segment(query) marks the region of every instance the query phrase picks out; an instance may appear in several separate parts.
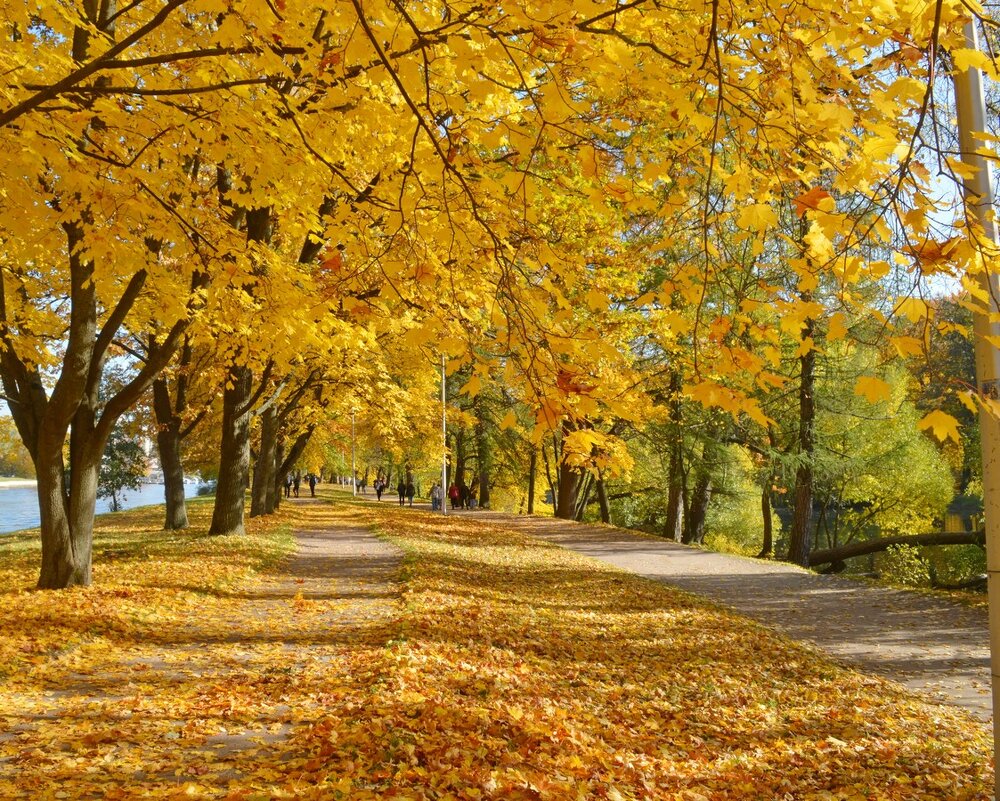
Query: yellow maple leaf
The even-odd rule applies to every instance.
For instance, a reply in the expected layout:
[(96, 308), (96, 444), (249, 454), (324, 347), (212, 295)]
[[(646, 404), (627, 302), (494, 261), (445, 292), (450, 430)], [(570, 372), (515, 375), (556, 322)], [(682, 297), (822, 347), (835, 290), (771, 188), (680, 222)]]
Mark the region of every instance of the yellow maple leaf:
[(888, 399), (891, 391), (890, 385), (881, 379), (873, 376), (860, 376), (855, 383), (854, 394), (864, 397), (870, 403), (875, 403), (879, 401)]
[(939, 410), (934, 410), (917, 423), (920, 430), (930, 430), (936, 439), (942, 442), (950, 438), (956, 443), (960, 442), (959, 427), (958, 421), (950, 415)]
[(897, 313), (915, 322), (919, 322), (930, 315), (931, 309), (928, 303), (920, 298), (908, 297), (902, 299), (897, 306)]
[(481, 391), (482, 381), (478, 376), (472, 375), (468, 381), (464, 384), (460, 390), (461, 394), (465, 394), (470, 397), (474, 397)]
[(837, 312), (830, 318), (827, 335), (828, 341), (836, 341), (844, 338), (848, 332), (846, 321), (846, 316), (841, 312)]

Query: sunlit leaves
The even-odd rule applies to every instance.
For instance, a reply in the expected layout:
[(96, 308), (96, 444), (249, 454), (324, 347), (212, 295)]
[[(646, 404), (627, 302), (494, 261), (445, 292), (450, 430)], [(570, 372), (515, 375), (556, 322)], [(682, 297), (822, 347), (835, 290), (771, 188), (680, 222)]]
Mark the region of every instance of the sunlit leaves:
[(961, 441), (958, 426), (958, 421), (952, 416), (940, 410), (934, 410), (925, 416), (918, 424), (919, 428), (923, 430), (928, 430), (941, 442), (950, 439), (957, 443)]
[(891, 391), (890, 385), (885, 381), (874, 376), (860, 376), (856, 382), (854, 392), (858, 395), (863, 397), (870, 403), (876, 403), (879, 401), (888, 399)]

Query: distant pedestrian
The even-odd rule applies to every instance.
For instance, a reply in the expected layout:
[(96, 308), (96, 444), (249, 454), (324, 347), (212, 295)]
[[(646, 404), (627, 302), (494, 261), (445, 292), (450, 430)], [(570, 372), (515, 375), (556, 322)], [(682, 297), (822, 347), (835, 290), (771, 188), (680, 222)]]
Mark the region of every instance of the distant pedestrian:
[(293, 493), (295, 498), (299, 498), (299, 494), (301, 479), (301, 475), (299, 472), (295, 472), (293, 479)]
[(462, 481), (459, 486), (459, 504), (460, 508), (468, 508), (470, 493), (469, 486)]
[(452, 509), (458, 509), (459, 496), (460, 494), (457, 485), (453, 482), (449, 487), (448, 494)]
[(411, 479), (406, 485), (406, 494), (409, 501), (409, 506), (413, 506), (413, 499), (415, 495), (415, 487)]
[(290, 497), (292, 484), (292, 475), (286, 475), (284, 483), (284, 494), (286, 498)]
[(385, 481), (381, 478), (377, 478), (374, 483), (373, 487), (378, 501), (380, 501), (382, 493), (385, 487)]
[(441, 509), (443, 496), (441, 486), (436, 481), (432, 486), (430, 494), (432, 506), (432, 511), (437, 511)]
[(315, 489), (317, 482), (317, 476), (311, 472), (308, 476), (308, 481), (310, 489), (311, 497), (315, 497)]
[(403, 506), (405, 502), (406, 489), (406, 485), (402, 478), (398, 482), (397, 488), (398, 498), (400, 506)]

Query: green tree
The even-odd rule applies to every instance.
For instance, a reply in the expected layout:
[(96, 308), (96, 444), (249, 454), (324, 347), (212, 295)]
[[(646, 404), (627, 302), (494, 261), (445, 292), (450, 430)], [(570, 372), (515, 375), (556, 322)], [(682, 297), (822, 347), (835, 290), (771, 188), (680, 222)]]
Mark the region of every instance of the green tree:
[(97, 497), (110, 499), (111, 511), (120, 511), (126, 498), (125, 490), (138, 490), (146, 473), (146, 456), (138, 442), (130, 438), (119, 428), (115, 428), (108, 437), (99, 469)]

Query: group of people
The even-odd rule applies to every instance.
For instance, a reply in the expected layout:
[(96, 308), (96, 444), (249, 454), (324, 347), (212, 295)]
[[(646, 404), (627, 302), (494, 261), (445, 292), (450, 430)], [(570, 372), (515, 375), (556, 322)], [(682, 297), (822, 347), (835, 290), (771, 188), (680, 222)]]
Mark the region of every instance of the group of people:
[[(474, 489), (462, 482), (458, 484), (453, 482), (448, 488), (447, 497), (452, 509), (477, 509), (477, 498)], [(445, 499), (441, 484), (434, 482), (430, 495), (433, 512), (441, 510)]]
[[(400, 506), (405, 505), (408, 499), (409, 505), (413, 506), (413, 500), (416, 494), (415, 486), (412, 479), (405, 480), (401, 477), (396, 487)], [(382, 494), (388, 487), (388, 480), (380, 476), (374, 480), (373, 487), (378, 501), (381, 501)]]
[(449, 497), (453, 509), (476, 509), (478, 503), (477, 499), (475, 481), (471, 486), (461, 482), (456, 485), (454, 481), (449, 488)]
[[(436, 481), (429, 492), (433, 511), (441, 510), (446, 497), (452, 509), (477, 509), (477, 500), (474, 481), (472, 488), (463, 481), (459, 483), (452, 482), (445, 494), (442, 490), (442, 484)], [(300, 487), (304, 480), (308, 485), (311, 497), (315, 497), (315, 487), (320, 481), (319, 477), (312, 472), (303, 476), (299, 470), (286, 476), (284, 487), (284, 497), (300, 497)], [(416, 491), (412, 478), (401, 478), (396, 487), (399, 505), (407, 505), (412, 506)], [(388, 479), (379, 475), (371, 485), (379, 502), (382, 495), (389, 487)], [(363, 493), (366, 482), (358, 481), (359, 490)]]
[[(297, 471), (286, 476), (285, 481), (284, 493), (285, 497), (299, 497), (301, 483), (303, 479), (301, 472)], [(308, 473), (304, 478), (308, 484), (310, 491), (311, 497), (315, 497), (315, 487), (319, 481), (318, 477), (313, 473)]]
[[(451, 484), (446, 493), (442, 491), (442, 484), (435, 481), (430, 490), (430, 498), (433, 512), (441, 510), (445, 502), (450, 502), (451, 509), (477, 509), (477, 499), (475, 490), (463, 482)], [(401, 477), (396, 486), (399, 505), (403, 506), (407, 505), (412, 506), (417, 491), (411, 477), (405, 479)], [(382, 496), (389, 488), (389, 481), (385, 478), (380, 476), (375, 479), (372, 486), (378, 501), (381, 501)]]

